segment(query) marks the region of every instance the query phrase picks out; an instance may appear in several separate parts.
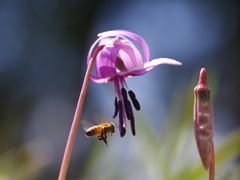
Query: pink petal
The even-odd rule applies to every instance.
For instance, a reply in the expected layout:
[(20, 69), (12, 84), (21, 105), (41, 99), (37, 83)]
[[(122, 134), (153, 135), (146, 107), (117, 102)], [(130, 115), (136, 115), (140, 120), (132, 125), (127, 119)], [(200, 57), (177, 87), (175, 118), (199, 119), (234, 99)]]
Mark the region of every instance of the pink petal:
[(96, 68), (98, 73), (97, 75), (103, 78), (108, 77), (112, 77), (117, 75), (116, 69), (115, 68), (116, 60), (118, 52), (121, 47), (122, 46), (115, 46), (109, 45), (111, 46), (105, 46), (101, 52), (99, 53), (101, 54), (97, 57), (96, 64)]
[(128, 31), (122, 30), (114, 30), (112, 31), (107, 31), (99, 34), (97, 35), (101, 37), (114, 36), (118, 36), (126, 40), (129, 40), (125, 37), (128, 37), (137, 42), (142, 49), (144, 53), (146, 63), (147, 62), (148, 62), (150, 58), (150, 56), (149, 49), (147, 44), (141, 37), (134, 33)]
[(107, 78), (100, 78), (92, 74), (90, 77), (91, 80), (95, 83), (100, 83), (98, 84), (103, 83), (108, 83), (110, 79), (109, 77)]
[(119, 53), (122, 60), (123, 60), (125, 65), (128, 70), (131, 69), (132, 69), (137, 66), (144, 63), (142, 57), (141, 53), (139, 51), (134, 45), (130, 45), (126, 43), (121, 49)]
[(181, 65), (182, 63), (172, 59), (166, 58), (158, 58), (160, 59), (155, 59), (151, 61), (147, 62), (136, 67), (131, 70), (130, 70), (126, 73), (122, 73), (120, 72), (117, 74), (123, 76), (127, 74), (133, 76), (137, 76), (142, 75), (150, 71), (157, 66), (162, 64), (177, 65)]
[(97, 39), (92, 45), (89, 50), (87, 58), (87, 65), (88, 65), (92, 55), (93, 51), (93, 50), (96, 45), (100, 40), (101, 39), (103, 38), (101, 37)]

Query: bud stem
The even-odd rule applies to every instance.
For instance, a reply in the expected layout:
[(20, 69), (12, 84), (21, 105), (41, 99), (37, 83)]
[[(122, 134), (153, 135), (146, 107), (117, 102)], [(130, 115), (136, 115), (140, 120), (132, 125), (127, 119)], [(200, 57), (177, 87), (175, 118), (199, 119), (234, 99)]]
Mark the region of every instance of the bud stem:
[(210, 156), (210, 160), (209, 175), (209, 180), (214, 180), (215, 176), (215, 159), (214, 144), (212, 140), (212, 148)]

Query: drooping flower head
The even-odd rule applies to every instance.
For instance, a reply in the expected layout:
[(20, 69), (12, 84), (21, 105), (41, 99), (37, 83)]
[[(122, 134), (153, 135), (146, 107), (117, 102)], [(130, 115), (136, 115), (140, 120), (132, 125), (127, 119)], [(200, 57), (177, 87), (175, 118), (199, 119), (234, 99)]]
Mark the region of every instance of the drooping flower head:
[(96, 83), (102, 83), (113, 82), (115, 87), (116, 94), (115, 103), (115, 111), (113, 117), (114, 119), (119, 113), (119, 127), (121, 138), (125, 135), (127, 126), (126, 119), (130, 120), (131, 130), (132, 128), (132, 134), (135, 135), (135, 131), (134, 118), (132, 106), (127, 96), (129, 96), (136, 110), (140, 110), (140, 105), (135, 95), (131, 90), (127, 92), (128, 87), (126, 83), (125, 78), (142, 75), (148, 72), (160, 64), (181, 65), (181, 63), (177, 61), (171, 59), (165, 58), (161, 58), (150, 61), (150, 55), (148, 46), (144, 40), (139, 36), (131, 32), (123, 30), (116, 30), (112, 31), (109, 31), (98, 34), (99, 37), (93, 44), (90, 48), (87, 59), (87, 65), (88, 65), (95, 51), (95, 46), (101, 46), (103, 47), (98, 53), (96, 57), (95, 70), (95, 75), (93, 72), (91, 75), (91, 80)]

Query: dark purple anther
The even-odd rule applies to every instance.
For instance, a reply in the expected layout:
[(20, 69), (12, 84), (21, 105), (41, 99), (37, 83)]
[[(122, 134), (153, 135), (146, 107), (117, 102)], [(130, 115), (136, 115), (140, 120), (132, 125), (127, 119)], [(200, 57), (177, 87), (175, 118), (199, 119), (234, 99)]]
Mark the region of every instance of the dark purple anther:
[(136, 110), (140, 110), (140, 105), (137, 99), (136, 98), (136, 97), (133, 91), (129, 90), (131, 91), (128, 91), (128, 93)]
[(124, 99), (128, 99), (127, 94), (127, 92), (125, 88), (122, 88), (122, 95)]
[(125, 127), (122, 127), (121, 136), (122, 137), (126, 134), (126, 130)]
[(135, 137), (136, 134), (135, 127), (135, 121), (133, 116), (131, 120), (132, 121), (130, 121), (132, 133)]
[(128, 109), (129, 116), (129, 120), (131, 120), (134, 115), (133, 116), (133, 112), (131, 104), (129, 100), (127, 100), (126, 105)]
[(128, 99), (127, 104), (128, 104), (130, 108), (129, 109), (130, 118), (130, 122), (132, 133), (135, 137), (136, 134), (135, 129), (135, 123), (134, 116), (130, 101)]
[(115, 108), (115, 109), (114, 113), (113, 118), (117, 118), (116, 117), (118, 114), (118, 109), (119, 111), (118, 105), (118, 101), (116, 96), (115, 100), (115, 104), (114, 102)]
[(119, 126), (120, 136), (123, 137), (125, 135), (126, 131), (126, 130), (123, 126), (123, 106), (121, 101), (119, 100), (118, 106), (119, 110)]
[(124, 104), (126, 115), (128, 120), (130, 120), (131, 116), (130, 118), (130, 112), (131, 104), (130, 103), (126, 103), (129, 101), (127, 96), (127, 92), (125, 88), (122, 88), (122, 97), (123, 95)]

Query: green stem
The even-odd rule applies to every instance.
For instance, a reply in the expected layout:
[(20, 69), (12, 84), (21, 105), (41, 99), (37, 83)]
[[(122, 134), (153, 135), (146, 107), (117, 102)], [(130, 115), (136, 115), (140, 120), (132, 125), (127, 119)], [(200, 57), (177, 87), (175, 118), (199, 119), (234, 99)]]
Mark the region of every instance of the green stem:
[(96, 58), (96, 57), (99, 52), (105, 46), (101, 45), (103, 46), (98, 46), (94, 52), (92, 58), (89, 63), (85, 76), (81, 92), (79, 98), (75, 113), (70, 131), (63, 158), (58, 180), (65, 180), (69, 163), (73, 146), (77, 130), (80, 119), (81, 114), (83, 105), (87, 90), (90, 78), (92, 71)]

